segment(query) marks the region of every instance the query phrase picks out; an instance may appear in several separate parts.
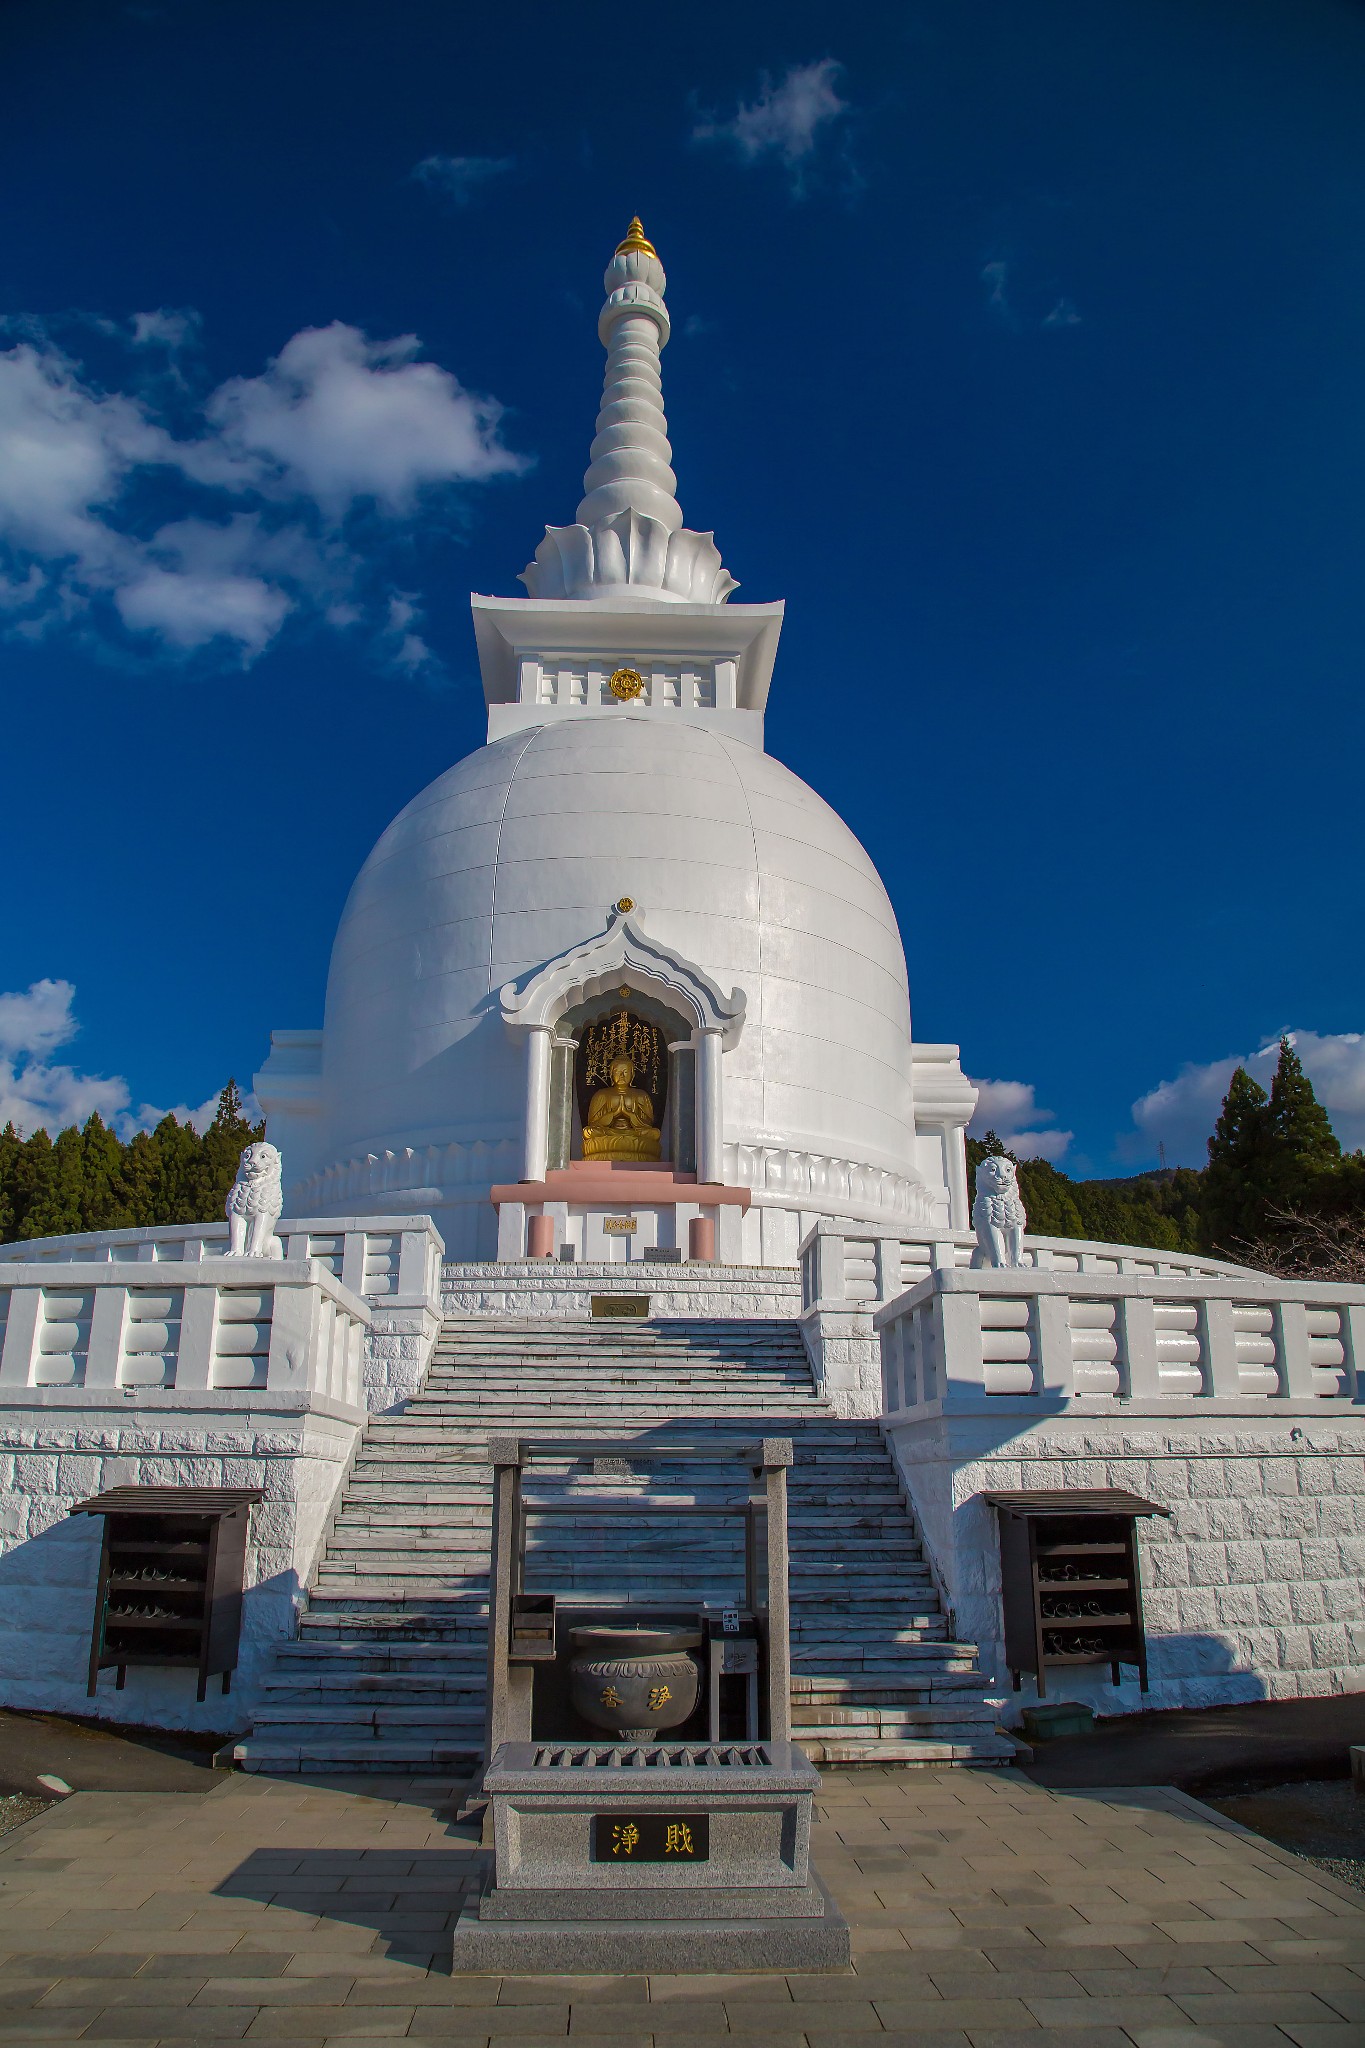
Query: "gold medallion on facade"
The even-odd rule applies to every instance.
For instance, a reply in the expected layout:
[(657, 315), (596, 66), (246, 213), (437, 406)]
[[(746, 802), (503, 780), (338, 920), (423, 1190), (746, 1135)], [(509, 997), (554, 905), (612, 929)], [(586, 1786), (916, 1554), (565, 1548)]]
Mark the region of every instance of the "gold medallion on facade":
[(609, 690), (618, 701), (627, 701), (639, 697), (644, 689), (644, 680), (640, 672), (632, 668), (621, 668), (612, 673), (609, 679)]

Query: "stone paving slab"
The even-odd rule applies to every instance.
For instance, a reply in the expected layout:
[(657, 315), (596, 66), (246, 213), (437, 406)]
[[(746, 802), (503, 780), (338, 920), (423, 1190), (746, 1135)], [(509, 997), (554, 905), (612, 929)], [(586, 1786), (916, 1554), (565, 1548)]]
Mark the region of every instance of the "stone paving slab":
[(870, 1769), (826, 1773), (817, 1807), (815, 1859), (854, 1930), (854, 1968), (809, 1976), (451, 1976), (449, 1937), (463, 1896), (480, 1882), (485, 1860), (474, 1829), (454, 1822), (460, 1788), (441, 1781), (224, 1778), (207, 1795), (81, 1792), (0, 1839), (0, 2044), (95, 2042), (141, 2048), (210, 2048), (229, 2041), (278, 2041), (295, 2048), (400, 2039), (448, 2042), (454, 2048), (739, 2048), (1253, 2048), (1365, 2048), (1365, 1896), (1170, 1788), (1048, 1791), (1017, 1773)]

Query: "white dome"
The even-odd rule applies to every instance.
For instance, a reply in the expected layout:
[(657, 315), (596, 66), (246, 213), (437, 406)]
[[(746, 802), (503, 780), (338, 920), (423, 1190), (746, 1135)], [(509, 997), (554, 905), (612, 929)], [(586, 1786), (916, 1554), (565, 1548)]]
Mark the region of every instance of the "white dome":
[(519, 1176), (525, 1060), (507, 1036), (497, 991), (602, 932), (613, 903), (633, 897), (651, 938), (692, 962), (725, 992), (742, 990), (747, 1010), (739, 1043), (725, 1057), (724, 1116), (727, 1164), (750, 1186), (774, 1185), (764, 1154), (813, 1155), (817, 1186), (850, 1193), (847, 1168), (863, 1170), (859, 1206), (900, 1208), (886, 1180), (915, 1182), (909, 1002), (904, 957), (894, 913), (873, 863), (839, 816), (792, 772), (755, 748), (699, 724), (623, 712), (535, 726), (489, 744), (442, 774), (409, 804), (379, 840), (352, 889), (335, 942), (328, 985), (313, 1199), (346, 1198), (335, 1173), (345, 1162), (413, 1150), (427, 1155), (390, 1180), (409, 1206)]

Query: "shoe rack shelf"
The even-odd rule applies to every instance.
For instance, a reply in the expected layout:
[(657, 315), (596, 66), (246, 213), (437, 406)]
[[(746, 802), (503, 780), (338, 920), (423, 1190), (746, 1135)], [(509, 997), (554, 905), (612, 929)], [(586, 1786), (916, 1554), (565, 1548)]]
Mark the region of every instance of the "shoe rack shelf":
[(103, 1529), (88, 1671), (88, 1695), (94, 1697), (101, 1670), (116, 1670), (116, 1690), (123, 1690), (129, 1666), (185, 1668), (197, 1673), (197, 1699), (204, 1701), (210, 1677), (218, 1676), (227, 1695), (237, 1660), (250, 1508), (263, 1497), (258, 1489), (117, 1488), (75, 1504), (71, 1513), (101, 1516)]
[(1142, 1692), (1149, 1690), (1137, 1533), (1140, 1519), (1170, 1511), (1121, 1489), (987, 1493), (984, 1497), (996, 1510), (999, 1523), (1006, 1662), (1017, 1692), (1025, 1672), (1035, 1679), (1039, 1699), (1046, 1698), (1047, 1673), (1051, 1668), (1109, 1664), (1112, 1683), (1119, 1684), (1121, 1665), (1136, 1666)]

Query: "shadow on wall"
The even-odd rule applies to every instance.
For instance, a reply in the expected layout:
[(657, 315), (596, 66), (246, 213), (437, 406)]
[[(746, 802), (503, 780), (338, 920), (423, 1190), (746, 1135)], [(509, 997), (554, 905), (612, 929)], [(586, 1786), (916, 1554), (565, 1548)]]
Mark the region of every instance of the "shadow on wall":
[(293, 1637), (303, 1592), (293, 1569), (269, 1577), (244, 1593), (237, 1668), (225, 1698), (218, 1678), (210, 1678), (205, 1701), (197, 1701), (197, 1668), (129, 1666), (124, 1690), (118, 1691), (113, 1667), (100, 1672), (94, 1697), (87, 1694), (89, 1656), (95, 1611), (102, 1532), (98, 1516), (64, 1514), (44, 1531), (14, 1544), (0, 1556), (0, 1706), (98, 1717), (131, 1724), (238, 1733), (249, 1724), (255, 1680), (278, 1642)]

